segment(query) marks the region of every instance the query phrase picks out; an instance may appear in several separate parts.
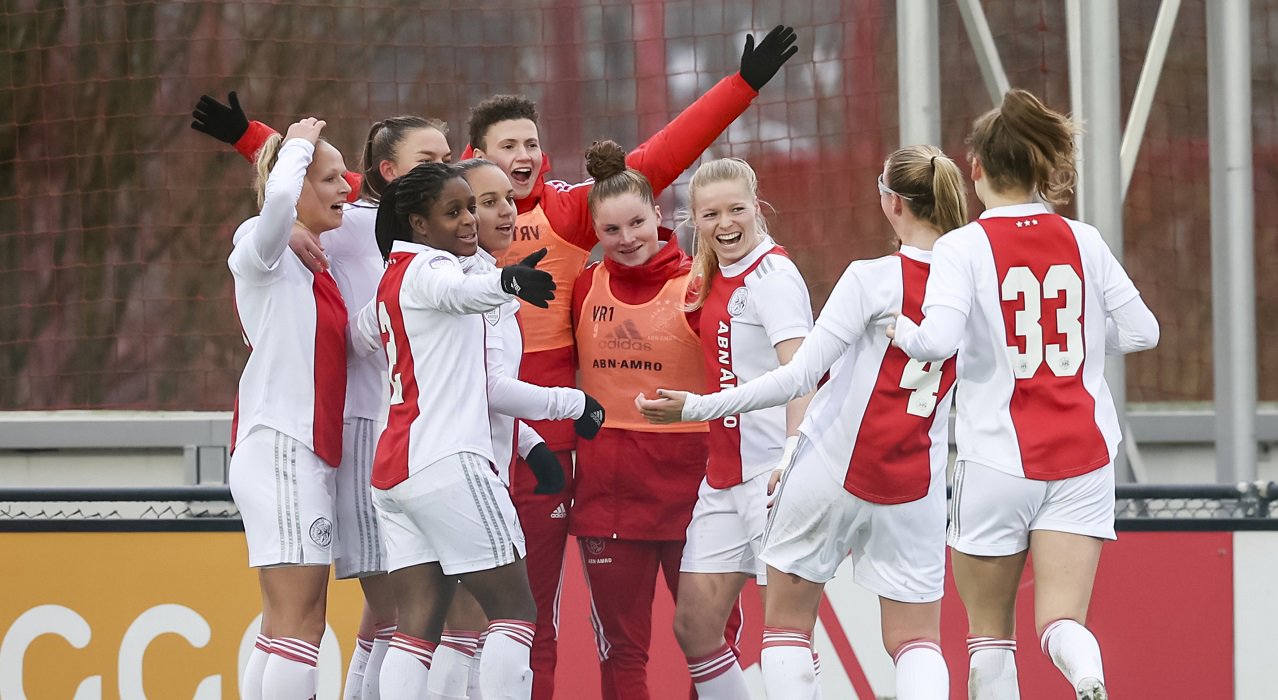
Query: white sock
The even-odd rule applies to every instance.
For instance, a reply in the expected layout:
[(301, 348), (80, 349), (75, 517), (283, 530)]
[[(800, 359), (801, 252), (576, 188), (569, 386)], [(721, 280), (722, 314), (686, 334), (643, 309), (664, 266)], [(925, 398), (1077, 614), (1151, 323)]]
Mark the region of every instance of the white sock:
[(240, 679), (240, 695), (242, 700), (262, 700), (262, 682), (266, 664), (269, 658), (271, 640), (260, 633), (257, 637), (255, 645)]
[(489, 626), (481, 662), (480, 678), (482, 693), (485, 700), (527, 700), (531, 697), (532, 673), (530, 666), (530, 653), (535, 631), (535, 623), (518, 620), (492, 620)]
[(969, 653), (969, 666), (968, 697), (972, 700), (1019, 700), (1020, 696), (1015, 657), (1016, 641), (1012, 639), (999, 639), (987, 637), (969, 637), (967, 641)]
[(388, 626), (377, 631), (365, 670), (361, 692), (361, 700), (380, 700), (380, 670), (391, 639), (396, 629), (396, 626)]
[(317, 694), (317, 666), (319, 651), (319, 646), (299, 639), (282, 637), (271, 640), (270, 653), (263, 673), (262, 690), (262, 698), (273, 700), (312, 700)]
[(816, 674), (811, 646), (810, 633), (784, 628), (764, 627), (761, 661), (766, 696), (771, 700), (797, 700), (814, 697), (817, 691)]
[(474, 656), (470, 666), (470, 676), (468, 684), (468, 696), (469, 700), (483, 700), (482, 691), (480, 684), (480, 668), (483, 651), (488, 635), (487, 629), (479, 636)]
[(936, 641), (919, 639), (907, 642), (898, 647), (894, 655), (897, 700), (946, 700), (949, 696), (949, 679), (948, 670), (939, 645)]
[(381, 666), (380, 677), (380, 695), (383, 700), (419, 700), (425, 696), (432, 659), (436, 644), (398, 632), (396, 632), (390, 642)]
[(343, 700), (362, 700), (362, 694), (363, 680), (373, 645), (373, 640), (357, 636), (355, 649), (352, 655), (344, 688)]
[(427, 700), (466, 700), (468, 696), (468, 688), (475, 651), (478, 645), (479, 633), (474, 631), (444, 630), (432, 661), (431, 670), (427, 691)]
[(1041, 640), (1041, 647), (1073, 687), (1077, 688), (1083, 679), (1092, 678), (1104, 683), (1104, 676), (1100, 648), (1094, 636), (1086, 627), (1071, 619), (1061, 619), (1051, 624), (1044, 630)]
[(687, 659), (688, 668), (698, 696), (703, 700), (736, 700), (749, 697), (749, 692), (746, 686), (743, 673), (730, 647), (725, 642), (720, 648), (705, 656)]

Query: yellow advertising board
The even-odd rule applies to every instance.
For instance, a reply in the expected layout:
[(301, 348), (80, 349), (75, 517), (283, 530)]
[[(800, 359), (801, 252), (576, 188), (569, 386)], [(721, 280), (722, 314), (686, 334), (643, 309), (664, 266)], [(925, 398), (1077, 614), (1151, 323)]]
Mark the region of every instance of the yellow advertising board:
[[(0, 533), (0, 697), (4, 700), (181, 700), (237, 699), (238, 670), (246, 659), (258, 629), (260, 604), (256, 573), (249, 569), (243, 532), (54, 532), (50, 533)], [(351, 580), (329, 585), (329, 628), (321, 648), (319, 700), (337, 699), (363, 606), (358, 583)]]

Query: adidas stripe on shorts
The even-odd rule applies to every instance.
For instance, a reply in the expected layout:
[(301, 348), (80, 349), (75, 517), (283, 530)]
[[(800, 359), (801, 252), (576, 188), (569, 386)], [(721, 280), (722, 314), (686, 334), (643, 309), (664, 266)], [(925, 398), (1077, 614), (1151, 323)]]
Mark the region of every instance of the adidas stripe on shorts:
[(421, 469), (390, 489), (372, 489), (374, 505), (378, 511), (387, 551), (387, 570), (392, 571), (424, 563), (439, 562), (445, 574), (451, 576), (496, 568), (513, 563), (525, 555), (525, 539), (508, 492), (486, 458), (466, 451), (448, 456)]
[(370, 419), (354, 417), (344, 420), (343, 451), (341, 463), (337, 470), (335, 536), (333, 546), (334, 576), (340, 580), (386, 572), (386, 552), (376, 511), (372, 503), (371, 472), (380, 429), (378, 422)]
[(248, 544), (250, 567), (264, 567), (287, 565), (329, 565), (332, 561), (333, 527), (337, 470), (326, 464), (299, 441), (273, 429), (263, 427), (253, 431), (237, 445), (230, 461), (228, 479), (233, 498), (240, 512)]

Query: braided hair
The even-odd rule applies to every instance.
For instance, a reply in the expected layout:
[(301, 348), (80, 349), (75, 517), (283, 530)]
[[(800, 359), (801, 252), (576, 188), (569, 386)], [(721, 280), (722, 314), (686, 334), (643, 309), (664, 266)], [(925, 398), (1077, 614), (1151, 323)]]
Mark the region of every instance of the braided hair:
[(450, 164), (434, 162), (418, 164), (408, 173), (387, 184), (382, 193), (375, 226), (377, 244), (384, 260), (388, 260), (394, 241), (412, 242), (414, 238), (409, 216), (415, 213), (425, 217), (439, 198), (446, 183), (450, 180), (462, 177), (461, 170)]

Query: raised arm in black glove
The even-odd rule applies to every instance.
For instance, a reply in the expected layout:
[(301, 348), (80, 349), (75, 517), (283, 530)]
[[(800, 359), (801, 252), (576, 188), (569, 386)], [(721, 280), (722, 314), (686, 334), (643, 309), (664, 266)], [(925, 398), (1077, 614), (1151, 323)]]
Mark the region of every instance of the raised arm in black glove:
[(561, 492), (565, 485), (564, 473), (561, 464), (552, 450), (550, 450), (545, 442), (541, 442), (531, 449), (524, 461), (528, 464), (537, 481), (537, 485), (534, 489), (534, 494), (553, 494)]
[(233, 146), (237, 143), (249, 128), (249, 121), (240, 105), (235, 91), (231, 91), (228, 96), (229, 105), (223, 104), (209, 95), (202, 95), (192, 114), (194, 120), (191, 124), (191, 128), (209, 135), (218, 140)]
[(548, 301), (555, 299), (554, 292), (556, 285), (551, 274), (535, 268), (538, 263), (548, 252), (546, 248), (542, 248), (514, 265), (502, 268), (501, 275), (501, 286), (503, 290), (541, 308), (548, 308)]
[(752, 35), (747, 36), (740, 64), (740, 76), (757, 92), (772, 79), (786, 61), (796, 54), (799, 49), (795, 46), (796, 36), (793, 27), (777, 25), (756, 46)]
[(589, 394), (585, 394), (585, 406), (582, 416), (574, 420), (574, 426), (576, 433), (581, 437), (587, 439), (593, 439), (599, 432), (605, 421), (605, 411), (601, 404)]

